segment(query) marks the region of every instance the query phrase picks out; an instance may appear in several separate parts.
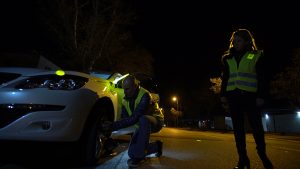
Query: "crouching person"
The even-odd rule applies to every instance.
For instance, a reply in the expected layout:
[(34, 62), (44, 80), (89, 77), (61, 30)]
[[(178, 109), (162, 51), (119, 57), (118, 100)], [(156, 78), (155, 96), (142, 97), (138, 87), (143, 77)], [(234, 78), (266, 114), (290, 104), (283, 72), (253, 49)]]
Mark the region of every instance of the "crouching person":
[(127, 162), (129, 167), (138, 167), (140, 163), (144, 161), (146, 156), (155, 153), (158, 158), (162, 155), (162, 142), (159, 140), (149, 143), (150, 135), (152, 133), (158, 132), (162, 129), (164, 117), (162, 113), (159, 109), (158, 104), (151, 101), (151, 96), (149, 92), (145, 89), (139, 85), (135, 77), (129, 74), (123, 81), (123, 87), (125, 96), (122, 103), (122, 118), (118, 121), (111, 123), (103, 123), (103, 130), (111, 130), (113, 131), (124, 128), (134, 125), (136, 129), (131, 138), (128, 150), (128, 154), (130, 158)]

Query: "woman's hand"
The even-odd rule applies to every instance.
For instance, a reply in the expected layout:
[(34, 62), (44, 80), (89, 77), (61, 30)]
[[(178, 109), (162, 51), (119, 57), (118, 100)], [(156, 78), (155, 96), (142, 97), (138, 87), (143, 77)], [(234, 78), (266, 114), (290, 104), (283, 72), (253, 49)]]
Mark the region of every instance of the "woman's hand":
[(265, 100), (261, 98), (257, 98), (256, 101), (256, 106), (258, 107), (262, 107), (263, 106), (265, 101), (263, 101)]

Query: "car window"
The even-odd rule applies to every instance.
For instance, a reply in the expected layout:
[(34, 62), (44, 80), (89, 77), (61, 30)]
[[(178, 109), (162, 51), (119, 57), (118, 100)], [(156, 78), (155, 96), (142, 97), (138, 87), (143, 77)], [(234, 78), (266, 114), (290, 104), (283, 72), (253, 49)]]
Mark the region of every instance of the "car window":
[(148, 90), (149, 92), (154, 93), (159, 93), (158, 88), (158, 81), (157, 83), (156, 79), (149, 75), (141, 73), (137, 73), (139, 74), (134, 74), (136, 78), (140, 81), (140, 85), (144, 88)]
[(100, 78), (104, 79), (108, 79), (111, 75), (111, 73), (101, 72), (91, 72), (90, 75)]
[(158, 93), (158, 87), (157, 82), (156, 82), (152, 79), (146, 79), (148, 80), (144, 80), (140, 82), (140, 85), (149, 91), (149, 92), (154, 93)]

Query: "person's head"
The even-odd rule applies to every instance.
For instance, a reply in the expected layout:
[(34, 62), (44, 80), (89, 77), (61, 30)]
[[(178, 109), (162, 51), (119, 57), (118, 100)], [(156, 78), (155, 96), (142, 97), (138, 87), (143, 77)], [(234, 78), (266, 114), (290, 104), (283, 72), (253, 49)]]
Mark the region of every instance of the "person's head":
[(232, 33), (232, 35), (230, 39), (230, 44), (229, 48), (231, 49), (232, 47), (235, 51), (239, 52), (240, 51), (246, 51), (257, 50), (257, 49), (254, 38), (253, 37), (251, 33), (246, 29), (238, 29)]
[(136, 79), (133, 75), (130, 75), (128, 76), (124, 79), (122, 84), (124, 91), (125, 97), (130, 98), (134, 96), (138, 90), (139, 85), (137, 80)]

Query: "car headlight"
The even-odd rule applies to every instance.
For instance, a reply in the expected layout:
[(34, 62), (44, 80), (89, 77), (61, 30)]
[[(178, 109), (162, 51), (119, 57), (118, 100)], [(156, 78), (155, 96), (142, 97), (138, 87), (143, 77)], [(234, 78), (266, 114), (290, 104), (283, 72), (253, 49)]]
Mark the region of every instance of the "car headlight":
[(87, 78), (71, 75), (60, 76), (54, 75), (43, 75), (39, 76), (35, 76), (24, 80), (14, 87), (17, 89), (26, 89), (43, 88), (47, 88), (51, 90), (75, 90), (80, 88), (85, 85), (85, 84), (88, 80)]

